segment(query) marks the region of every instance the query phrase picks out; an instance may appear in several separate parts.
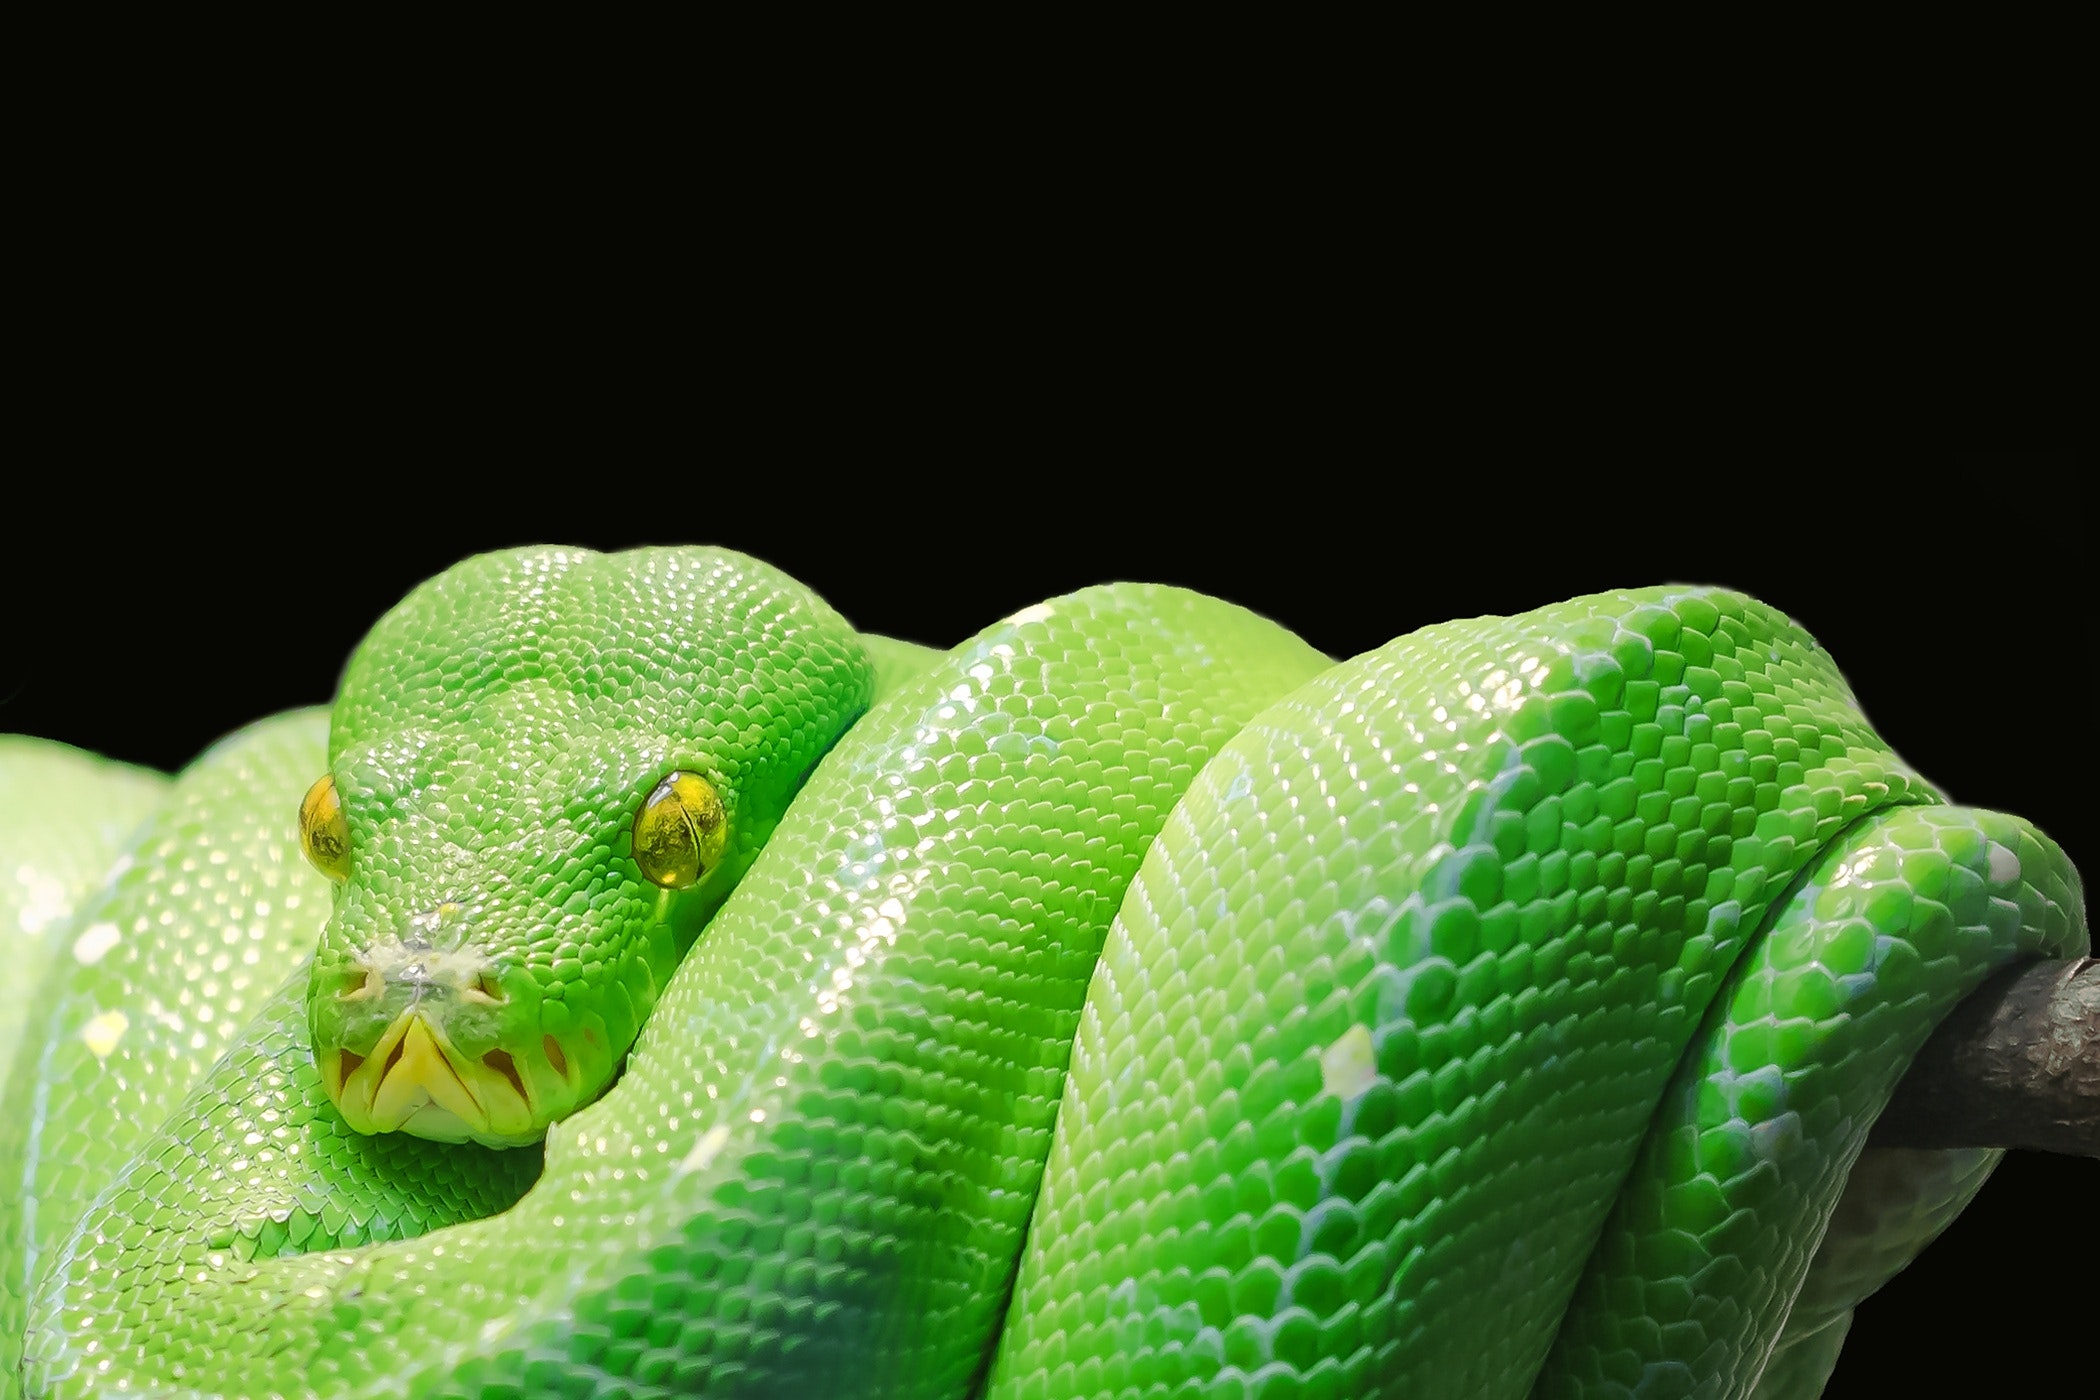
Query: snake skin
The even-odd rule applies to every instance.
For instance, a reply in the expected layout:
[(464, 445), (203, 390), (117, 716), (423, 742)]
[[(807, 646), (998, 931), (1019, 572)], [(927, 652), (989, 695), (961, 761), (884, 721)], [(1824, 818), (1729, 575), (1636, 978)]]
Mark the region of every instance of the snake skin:
[[(38, 1032), (53, 1071), (14, 1074), (7, 1102), (54, 1105), (39, 1134), (0, 1133), (0, 1171), (35, 1209), (0, 1215), (0, 1349), (26, 1325), (28, 1393), (78, 1393), (119, 1380), (227, 1393), (876, 1395), (1311, 1397), (1816, 1394), (1855, 1306), (1980, 1186), (1990, 1154), (1902, 1154), (1844, 1183), (1878, 1105), (1939, 1015), (2007, 960), (2085, 947), (2077, 880), (2058, 848), (2018, 819), (1948, 807), (1871, 733), (1829, 657), (1782, 615), (1722, 589), (1651, 588), (1426, 629), (1339, 668), (1244, 610), (1177, 590), (1118, 585), (1028, 608), (941, 658), (873, 645), (878, 701), (828, 754), (653, 1008), (617, 1088), (530, 1148), (501, 1153), (347, 1134), (318, 1090), (297, 978), (326, 882), (286, 861), (297, 794), (320, 768), (318, 722), (301, 715), (250, 730), (182, 776), (137, 864), (83, 914), (120, 930), (107, 958), (62, 969)], [(292, 747), (267, 777), (244, 754), (283, 737)], [(81, 1110), (118, 1095), (130, 1121)], [(481, 675), (514, 664), (492, 639)]]

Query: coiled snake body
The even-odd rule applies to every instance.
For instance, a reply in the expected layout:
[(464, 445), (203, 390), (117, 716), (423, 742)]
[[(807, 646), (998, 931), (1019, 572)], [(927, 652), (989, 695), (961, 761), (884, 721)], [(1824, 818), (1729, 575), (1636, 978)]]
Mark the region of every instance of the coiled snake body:
[(5, 1083), (0, 1210), (0, 1374), (27, 1393), (1064, 1396), (1814, 1396), (1855, 1306), (1961, 1208), (1995, 1153), (1896, 1153), (1845, 1183), (1878, 1107), (1939, 1017), (2006, 961), (2085, 948), (2077, 875), (2051, 840), (2017, 818), (1948, 806), (1868, 729), (1831, 659), (1780, 614), (1717, 588), (1653, 587), (1424, 629), (1339, 666), (1244, 609), (1170, 587), (1106, 585), (1026, 608), (945, 654), (862, 636), (785, 575), (726, 550), (531, 550), (476, 557), (412, 593), (359, 648), (331, 714), (291, 713), (229, 737), (168, 786), (71, 757), (0, 748), (0, 778), (87, 795), (97, 841), (142, 816), (109, 878), (78, 895)]

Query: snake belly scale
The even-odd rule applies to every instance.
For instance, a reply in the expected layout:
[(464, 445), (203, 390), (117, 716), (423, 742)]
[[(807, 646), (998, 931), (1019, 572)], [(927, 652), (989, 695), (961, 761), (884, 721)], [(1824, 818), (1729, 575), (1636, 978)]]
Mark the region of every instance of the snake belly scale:
[[(2058, 847), (2018, 818), (1948, 806), (1871, 732), (1830, 657), (1781, 614), (1718, 588), (1652, 587), (1423, 629), (1340, 666), (1244, 609), (1170, 587), (1109, 584), (1027, 608), (944, 654), (862, 637), (790, 578), (727, 550), (526, 550), (475, 558), (411, 594), (359, 649), (332, 715), (288, 714), (232, 736), (169, 784), (106, 878), (78, 893), (8, 1076), (1, 1149), (0, 1339), (7, 1393), (1357, 1397), (1815, 1395), (1856, 1306), (1982, 1183), (1993, 1153), (1856, 1157), (1878, 1107), (1936, 1020), (2000, 965), (2087, 946), (2078, 879)], [(676, 774), (723, 813), (707, 857), (661, 879), (631, 833)], [(324, 773), (340, 801), (348, 853), (332, 881), (297, 860), (301, 798)], [(1878, 1191), (1927, 1201), (1892, 1227), (1870, 1208)], [(393, 1114), (409, 1131), (358, 1132), (358, 1113)]]

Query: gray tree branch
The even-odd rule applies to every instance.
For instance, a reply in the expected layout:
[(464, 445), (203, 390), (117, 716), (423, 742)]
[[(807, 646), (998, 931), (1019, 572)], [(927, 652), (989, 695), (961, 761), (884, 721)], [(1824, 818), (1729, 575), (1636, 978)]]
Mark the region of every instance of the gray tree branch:
[(2000, 972), (1971, 995), (1942, 1023), (1914, 1061), (1869, 1137), (1871, 1146), (1920, 1148), (2017, 1147), (2100, 1159), (2100, 959), (2087, 957), (2024, 963)]

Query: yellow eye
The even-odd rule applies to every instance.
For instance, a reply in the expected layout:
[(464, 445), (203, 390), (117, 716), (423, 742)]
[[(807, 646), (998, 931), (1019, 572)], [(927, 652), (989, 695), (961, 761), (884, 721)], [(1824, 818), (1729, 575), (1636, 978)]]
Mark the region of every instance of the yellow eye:
[(633, 828), (633, 855), (640, 872), (650, 881), (672, 891), (695, 885), (719, 861), (726, 844), (726, 820), (722, 802), (712, 786), (695, 774), (681, 771), (670, 774), (654, 790), (637, 813)]
[(325, 775), (312, 785), (302, 800), (299, 813), (300, 840), (305, 856), (315, 868), (332, 880), (346, 882), (349, 872), (349, 833), (341, 802), (331, 776)]

